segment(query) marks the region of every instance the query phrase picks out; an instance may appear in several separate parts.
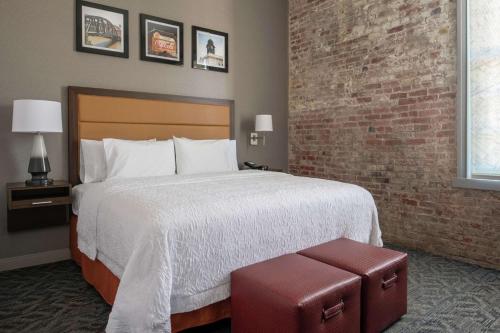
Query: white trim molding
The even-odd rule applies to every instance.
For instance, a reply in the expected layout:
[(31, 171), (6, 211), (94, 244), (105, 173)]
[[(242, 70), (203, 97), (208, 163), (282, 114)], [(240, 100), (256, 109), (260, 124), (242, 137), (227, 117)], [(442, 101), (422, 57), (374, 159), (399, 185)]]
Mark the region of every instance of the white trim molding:
[(8, 258), (0, 258), (0, 271), (6, 271), (21, 268), (45, 264), (61, 261), (67, 260), (71, 259), (69, 248), (61, 249), (43, 252)]
[(467, 38), (468, 34), (467, 11), (467, 0), (457, 0), (457, 72), (458, 76), (457, 93), (457, 114), (456, 118), (457, 122), (457, 161), (458, 179), (465, 179), (470, 178), (469, 171), (468, 144), (469, 139), (468, 136), (468, 104), (467, 94), (469, 85), (468, 82), (468, 57)]
[(485, 179), (463, 178), (458, 178), (453, 182), (453, 186), (455, 187), (471, 189), (490, 190), (496, 191), (500, 191), (500, 180)]

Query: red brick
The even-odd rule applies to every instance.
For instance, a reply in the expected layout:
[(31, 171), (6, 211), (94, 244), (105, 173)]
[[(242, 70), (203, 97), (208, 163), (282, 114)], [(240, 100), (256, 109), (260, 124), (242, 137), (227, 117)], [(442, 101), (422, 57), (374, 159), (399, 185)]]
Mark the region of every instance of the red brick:
[(399, 99), (399, 105), (409, 105), (416, 104), (417, 100), (414, 98), (401, 98), (403, 99)]
[(410, 92), (409, 96), (426, 96), (427, 94), (427, 89), (422, 89), (424, 90), (421, 90)]

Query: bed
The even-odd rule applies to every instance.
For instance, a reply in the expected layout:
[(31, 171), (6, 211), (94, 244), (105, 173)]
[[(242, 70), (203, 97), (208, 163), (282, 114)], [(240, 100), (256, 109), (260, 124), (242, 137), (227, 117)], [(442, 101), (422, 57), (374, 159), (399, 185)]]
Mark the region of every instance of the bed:
[[(75, 191), (75, 213), (71, 219), (70, 247), (73, 259), (81, 265), (83, 276), (113, 308), (108, 324), (109, 331), (134, 331), (177, 332), (230, 317), (230, 288), (229, 273), (239, 267), (340, 237), (345, 237), (381, 246), (382, 244), (376, 208), (370, 193), (358, 186), (325, 180), (296, 177), (281, 173), (248, 171), (108, 181), (102, 183), (78, 185)], [(73, 87), (69, 87), (69, 173), (72, 184), (79, 184), (79, 143), (81, 139), (102, 139), (108, 137), (127, 139), (167, 139), (173, 136), (182, 136), (194, 139), (215, 139), (232, 138), (234, 130), (233, 101)]]

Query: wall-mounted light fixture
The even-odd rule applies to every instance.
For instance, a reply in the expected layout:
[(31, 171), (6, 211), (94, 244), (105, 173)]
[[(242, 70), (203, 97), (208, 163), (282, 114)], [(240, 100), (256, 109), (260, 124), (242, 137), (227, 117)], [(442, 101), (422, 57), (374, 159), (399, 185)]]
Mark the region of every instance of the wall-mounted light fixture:
[[(273, 128), (272, 115), (256, 115), (255, 122), (255, 132), (250, 133), (250, 145), (256, 146), (259, 144), (259, 140), (261, 140), (263, 145), (265, 146), (265, 132), (272, 132)], [(258, 132), (263, 132), (260, 136)]]

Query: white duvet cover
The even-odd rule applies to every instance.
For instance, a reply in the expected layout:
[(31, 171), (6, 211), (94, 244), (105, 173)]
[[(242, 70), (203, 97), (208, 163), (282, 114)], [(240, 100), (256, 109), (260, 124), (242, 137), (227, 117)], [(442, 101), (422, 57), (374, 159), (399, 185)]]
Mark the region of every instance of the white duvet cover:
[(107, 332), (170, 332), (170, 314), (191, 311), (230, 297), (230, 272), (244, 266), (331, 240), (344, 237), (375, 245), (382, 246), (376, 207), (370, 193), (358, 186), (327, 180), (297, 177), (281, 173), (254, 171), (237, 172), (183, 176), (174, 176), (107, 181), (88, 188), (80, 203), (78, 227), (78, 245), (80, 250), (92, 259), (99, 258), (121, 281), (107, 327)]

